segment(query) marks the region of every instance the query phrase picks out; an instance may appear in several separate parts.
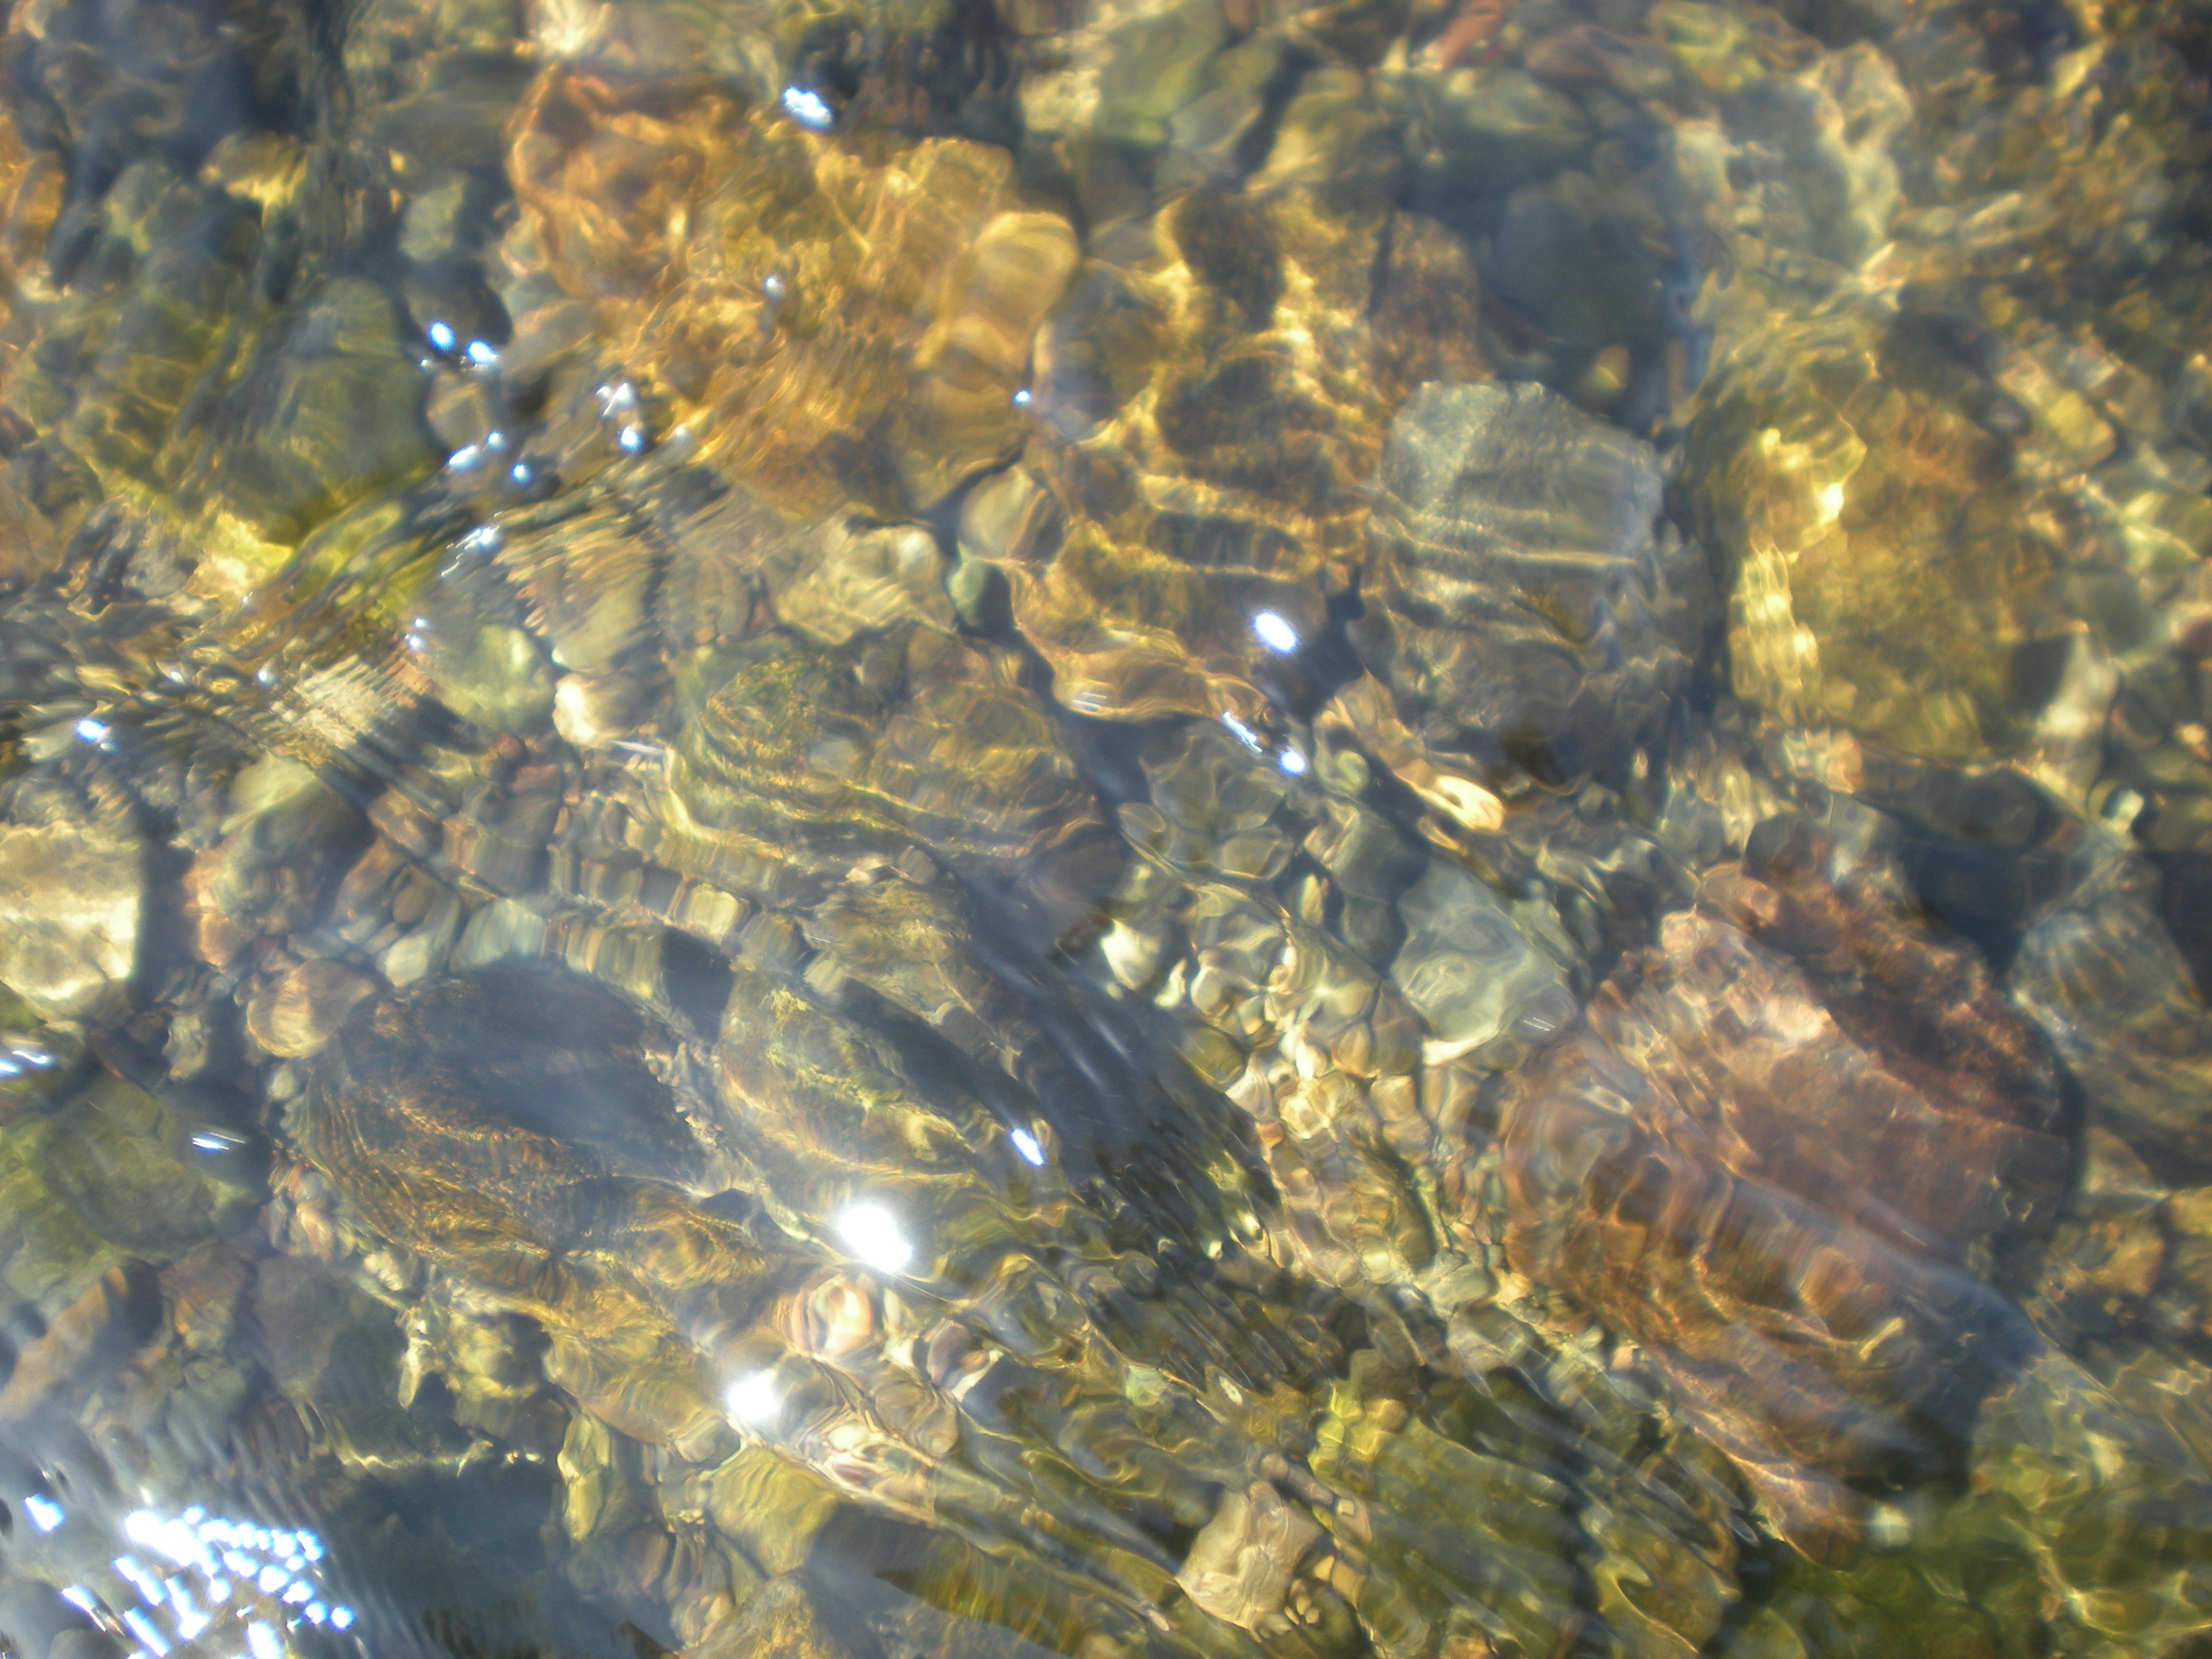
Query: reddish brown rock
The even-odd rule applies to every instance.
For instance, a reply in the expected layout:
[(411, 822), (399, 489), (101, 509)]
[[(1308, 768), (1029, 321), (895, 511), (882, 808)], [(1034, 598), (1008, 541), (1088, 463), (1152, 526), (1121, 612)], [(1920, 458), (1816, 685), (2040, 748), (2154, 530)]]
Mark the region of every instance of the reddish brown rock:
[(1699, 1427), (1738, 1461), (1784, 1535), (1814, 1554), (1838, 1549), (1851, 1533), (1845, 1481), (1925, 1464), (1929, 1432), (1961, 1430), (2022, 1327), (1976, 1275), (2049, 1221), (2068, 1174), (2057, 1072), (2033, 1032), (2004, 1004), (1978, 959), (1906, 921), (1875, 870), (1836, 875), (1833, 848), (1806, 823), (1772, 819), (1753, 836), (1745, 863), (1710, 876), (1697, 905), (1667, 920), (1656, 946), (1627, 964), (1591, 1003), (1587, 1022), (1518, 1078), (1501, 1118), (1510, 1215), (1507, 1244), (1516, 1269), (1584, 1303), (1658, 1357)]
[[(1674, 1044), (1675, 1068), (1661, 1078), (1680, 1095), (1706, 1097), (1732, 1169), (1763, 1178), (1904, 1249), (1990, 1266), (1984, 1252), (2046, 1227), (2067, 1175), (2068, 1156), (2055, 1134), (2062, 1110), (2056, 1065), (2039, 1033), (2014, 1012), (1973, 951), (1941, 943), (1906, 919), (1872, 873), (1832, 884), (1823, 868), (1830, 851), (1809, 825), (1773, 819), (1753, 835), (1743, 867), (1715, 872), (1685, 922), (1704, 939), (1694, 971), (1705, 983), (1732, 988), (1728, 1013), (1714, 1019), (1699, 1009), (1693, 980), (1650, 981), (1645, 994), (1665, 999), (1665, 1013), (1654, 1022)], [(1798, 976), (1830, 1023), (1815, 1033), (1788, 1024), (1799, 1007)], [(1740, 1000), (1758, 995), (1757, 1013)]]

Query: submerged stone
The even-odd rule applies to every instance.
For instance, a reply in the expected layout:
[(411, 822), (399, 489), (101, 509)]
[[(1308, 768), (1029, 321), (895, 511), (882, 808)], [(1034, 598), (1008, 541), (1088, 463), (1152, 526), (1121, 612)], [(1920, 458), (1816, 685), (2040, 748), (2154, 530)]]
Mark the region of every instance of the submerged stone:
[(704, 80), (638, 82), (564, 65), (548, 70), (524, 102), (509, 162), (521, 213), (505, 255), (518, 276), (540, 272), (594, 319), (606, 358), (647, 376), (708, 454), (780, 510), (808, 522), (852, 501), (889, 514), (927, 507), (964, 476), (1006, 459), (1024, 423), (1016, 401), (1031, 333), (1073, 265), (1073, 236), (1056, 217), (1014, 210), (1005, 153), (961, 139), (930, 138), (861, 154)]
[(184, 883), (199, 954), (212, 964), (227, 964), (262, 933), (305, 926), (319, 915), (328, 890), (354, 849), (360, 818), (311, 769), (294, 761), (270, 756), (244, 769), (231, 783), (219, 842), (195, 857)]
[(2154, 910), (2155, 875), (2104, 832), (2091, 831), (2075, 854), (2075, 879), (2069, 892), (2028, 926), (2008, 974), (2008, 985), (2025, 1012), (2040, 1025), (2079, 1081), (2095, 1120), (2177, 1182), (2212, 1169), (2212, 1132), (2199, 1108), (2206, 1078), (2212, 1075), (2212, 1014), (2206, 1012), (2198, 985)]
[(1536, 386), (1428, 385), (1415, 394), (1395, 421), (1382, 467), (1382, 503), (1371, 524), (1367, 614), (1352, 629), (1363, 658), (1392, 690), (1407, 722), (1436, 747), (1469, 750), (1492, 765), (1510, 759), (1547, 778), (1571, 779), (1613, 761), (1626, 746), (1658, 730), (1701, 642), (1711, 593), (1701, 553), (1657, 518), (1662, 479), (1653, 452)]
[(953, 622), (951, 602), (945, 590), (944, 563), (933, 537), (918, 526), (868, 527), (834, 522), (824, 526), (793, 550), (788, 577), (769, 577), (779, 621), (822, 646), (842, 646), (859, 634), (916, 622), (927, 623), (950, 633)]
[(342, 1027), (356, 1003), (374, 992), (374, 982), (335, 962), (318, 961), (303, 963), (280, 975), (260, 988), (247, 1006), (246, 1026), (249, 1033), (267, 1052), (289, 1058), (314, 1054)]
[(554, 709), (554, 679), (535, 641), (521, 629), (477, 620), (462, 613), (434, 620), (424, 632), (420, 653), (441, 700), (459, 717), (495, 732), (529, 733), (544, 729)]
[(460, 1278), (488, 1305), (536, 1320), (551, 1341), (548, 1376), (611, 1425), (655, 1443), (705, 1449), (725, 1430), (696, 1350), (677, 1332), (671, 1298), (726, 1292), (739, 1307), (758, 1296), (764, 1262), (735, 1229), (692, 1206), (680, 1186), (704, 1164), (701, 1149), (643, 1061), (647, 1027), (628, 1006), (575, 976), (494, 968), (470, 975), (429, 979), (410, 991), (363, 1003), (319, 1063), (315, 1078), (292, 1111), (292, 1130), (302, 1150), (342, 1196), (356, 1226)]
[(822, 1593), (800, 1576), (777, 1577), (761, 1587), (745, 1603), (737, 1620), (723, 1636), (721, 1651), (735, 1655), (757, 1656), (759, 1659), (854, 1659), (854, 1650), (839, 1632)]
[(1753, 840), (1753, 858), (1708, 877), (1698, 908), (1668, 918), (1656, 945), (1599, 992), (1583, 1026), (1515, 1079), (1500, 1120), (1512, 1217), (1509, 1249), (1519, 1270), (1571, 1291), (1652, 1348), (1705, 1433), (1739, 1462), (1780, 1533), (1812, 1556), (1846, 1559), (1859, 1522), (1843, 1483), (1928, 1455), (1922, 1422), (1962, 1433), (1980, 1397), (2033, 1342), (2023, 1320), (1967, 1270), (1994, 1273), (2008, 1252), (2049, 1227), (2069, 1173), (2057, 1072), (2038, 1037), (2008, 1008), (1978, 962), (1898, 919), (1875, 871), (1837, 873), (1832, 847), (1807, 826), (1771, 820)]
[(775, 635), (747, 647), (738, 671), (691, 722), (680, 742), (667, 807), (668, 857), (739, 890), (781, 898), (814, 890), (864, 859), (896, 866), (921, 852), (996, 883), (1018, 884), (1063, 921), (1081, 911), (1096, 854), (1104, 853), (1094, 799), (1044, 707), (1019, 686), (1005, 659), (930, 629), (908, 629), (841, 653)]
[(976, 502), (971, 551), (1005, 561), (1015, 624), (1054, 668), (1057, 694), (1077, 713), (1123, 720), (1231, 714), (1255, 729), (1269, 721), (1268, 698), (1296, 697), (1305, 677), (1297, 653), (1328, 625), (1328, 599), (1350, 587), (1370, 477), (1393, 406), (1417, 381), (1444, 367), (1479, 369), (1480, 356), (1453, 331), (1467, 324), (1477, 289), (1466, 250), (1433, 224), (1388, 210), (1380, 200), (1340, 201), (1319, 188), (1234, 191), (1198, 187), (1125, 239), (1126, 256), (1080, 270), (1040, 335), (1032, 408), (1041, 424), (1021, 467)]
[(0, 982), (49, 1019), (80, 1019), (115, 1012), (135, 969), (141, 920), (143, 849), (127, 826), (79, 809), (37, 812), (32, 821), (0, 822)]
[(1428, 1029), (1425, 1053), (1435, 1064), (1509, 1036), (1525, 1045), (1540, 1044), (1572, 1021), (1576, 1006), (1560, 963), (1524, 935), (1510, 908), (1472, 875), (1440, 860), (1397, 903), (1407, 933), (1393, 961), (1392, 975)]
[(1685, 479), (1730, 578), (1729, 658), (1735, 693), (1795, 724), (1838, 726), (1923, 757), (1958, 762), (2018, 750), (2031, 738), (2033, 716), (2014, 662), (2049, 623), (2054, 569), (2051, 544), (2022, 527), (2030, 505), (2002, 441), (1945, 401), (1882, 379), (1867, 351), (1875, 319), (1846, 313), (1804, 329), (1791, 344), (1748, 349), (1718, 376), (1689, 435)]

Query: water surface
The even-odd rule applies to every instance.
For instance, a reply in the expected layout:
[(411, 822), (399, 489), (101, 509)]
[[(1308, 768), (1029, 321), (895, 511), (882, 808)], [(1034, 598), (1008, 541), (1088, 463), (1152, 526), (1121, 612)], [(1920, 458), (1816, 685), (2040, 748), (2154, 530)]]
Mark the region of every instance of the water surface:
[(1289, 0), (21, 0), (0, 58), (0, 1650), (15, 1659), (1464, 1659), (2202, 1655), (2212, 1639), (2212, 35), (2185, 2)]

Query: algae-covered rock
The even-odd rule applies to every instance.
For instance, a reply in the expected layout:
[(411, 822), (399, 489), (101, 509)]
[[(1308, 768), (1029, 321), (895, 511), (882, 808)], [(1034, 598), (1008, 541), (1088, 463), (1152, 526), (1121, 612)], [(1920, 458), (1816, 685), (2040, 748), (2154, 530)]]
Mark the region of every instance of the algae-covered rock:
[(2053, 626), (2054, 549), (2034, 532), (2023, 484), (2007, 461), (2004, 443), (1941, 396), (1881, 377), (1869, 350), (1875, 319), (1846, 311), (1802, 328), (1790, 348), (1752, 346), (1719, 371), (1691, 428), (1685, 480), (1729, 580), (1729, 660), (1735, 693), (1792, 723), (1838, 726), (1926, 758), (1960, 762), (2019, 750), (2032, 736), (2037, 686), (2015, 668), (2022, 653)]

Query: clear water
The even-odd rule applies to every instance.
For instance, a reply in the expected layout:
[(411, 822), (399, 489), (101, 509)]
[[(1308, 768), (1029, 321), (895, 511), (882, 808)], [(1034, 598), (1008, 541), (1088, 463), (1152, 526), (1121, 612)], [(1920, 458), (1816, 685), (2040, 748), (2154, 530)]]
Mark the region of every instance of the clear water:
[(986, 0), (809, 7), (659, 0), (21, 0), (0, 68), (0, 1644), (15, 1659), (822, 1659), (2193, 1655), (2212, 1650), (2212, 35), (2192, 4), (1480, 0)]

